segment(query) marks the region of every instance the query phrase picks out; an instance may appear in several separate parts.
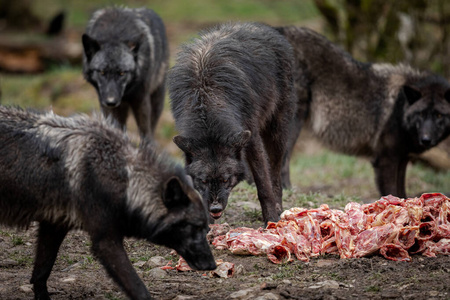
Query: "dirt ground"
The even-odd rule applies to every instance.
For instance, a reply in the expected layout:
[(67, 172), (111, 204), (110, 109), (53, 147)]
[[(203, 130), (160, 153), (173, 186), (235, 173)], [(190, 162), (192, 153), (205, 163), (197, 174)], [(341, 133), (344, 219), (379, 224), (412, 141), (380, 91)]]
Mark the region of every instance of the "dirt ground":
[[(163, 271), (159, 267), (172, 260), (174, 266), (178, 259), (168, 248), (153, 245), (141, 240), (127, 239), (125, 244), (131, 260), (152, 295), (157, 299), (351, 299), (450, 299), (450, 256), (442, 256), (429, 258), (418, 255), (412, 257), (412, 262), (393, 262), (376, 255), (368, 258), (352, 259), (340, 259), (336, 256), (328, 256), (312, 260), (308, 263), (297, 261), (282, 265), (274, 265), (266, 257), (244, 256), (233, 255), (225, 250), (213, 250), (215, 257), (235, 264), (235, 275), (229, 279), (212, 276), (210, 272), (180, 272), (173, 270)], [(89, 237), (83, 232), (77, 231), (69, 234), (62, 246), (48, 284), (53, 299), (126, 299), (126, 297), (107, 275), (103, 268), (91, 255)], [(28, 283), (31, 276), (37, 225), (33, 224), (26, 232), (0, 227), (0, 300), (33, 299), (32, 286)], [(259, 205), (253, 196), (246, 199), (232, 199), (221, 222), (228, 222), (232, 227), (245, 226), (257, 228), (261, 226), (262, 222), (258, 213), (250, 213), (252, 208), (259, 211)], [(288, 198), (285, 208), (290, 206)]]

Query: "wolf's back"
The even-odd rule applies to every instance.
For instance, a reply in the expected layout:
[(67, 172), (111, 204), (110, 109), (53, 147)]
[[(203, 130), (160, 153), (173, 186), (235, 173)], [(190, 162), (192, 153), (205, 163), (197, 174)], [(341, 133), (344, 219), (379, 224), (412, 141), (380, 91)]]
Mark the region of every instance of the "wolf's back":
[(277, 105), (282, 105), (292, 99), (285, 99), (287, 95), (291, 96), (292, 88), (291, 76), (292, 68), (292, 49), (285, 39), (271, 28), (265, 25), (256, 23), (225, 23), (202, 32), (199, 38), (188, 44), (178, 53), (177, 62), (170, 72), (168, 77), (172, 111), (178, 128), (185, 132), (192, 128), (203, 127), (203, 122), (207, 123), (206, 127), (215, 127), (230, 128), (247, 123), (247, 128), (253, 129), (263, 124), (275, 113)]
[(107, 122), (101, 119), (96, 120), (84, 115), (79, 115), (69, 118), (63, 118), (50, 112), (42, 114), (16, 108), (9, 108), (0, 106), (0, 113), (0, 177), (0, 223), (11, 225), (26, 226), (32, 221), (39, 221), (46, 220), (54, 222), (62, 222), (74, 227), (79, 227), (81, 221), (77, 215), (78, 210), (91, 192), (89, 184), (98, 185), (98, 182), (92, 182), (92, 179), (101, 180), (106, 165), (110, 165), (111, 170), (110, 174), (119, 173), (126, 164), (123, 145), (125, 141), (119, 131), (108, 126)]

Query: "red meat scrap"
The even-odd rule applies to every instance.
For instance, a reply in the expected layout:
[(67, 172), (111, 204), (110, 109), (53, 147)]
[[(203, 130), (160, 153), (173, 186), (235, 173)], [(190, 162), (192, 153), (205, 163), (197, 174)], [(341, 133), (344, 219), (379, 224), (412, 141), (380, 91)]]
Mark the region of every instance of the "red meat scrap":
[[(372, 203), (362, 205), (354, 202), (348, 203), (343, 211), (331, 209), (325, 204), (315, 209), (308, 209), (295, 207), (283, 212), (279, 222), (269, 222), (266, 228), (255, 229), (243, 227), (229, 230), (226, 234), (214, 236), (212, 244), (219, 249), (229, 249), (232, 253), (242, 255), (266, 255), (273, 263), (282, 263), (291, 261), (295, 258), (305, 262), (314, 257), (325, 254), (335, 254), (343, 258), (355, 258), (377, 254), (381, 255), (388, 259), (398, 261), (411, 261), (410, 255), (420, 253), (426, 256), (435, 256), (439, 254), (450, 255), (450, 199), (441, 193), (427, 193), (418, 198), (412, 198), (404, 199), (388, 195)], [(214, 228), (214, 232), (220, 232), (219, 228)], [(224, 226), (218, 224), (210, 226)]]
[[(228, 278), (234, 276), (235, 272), (235, 267), (234, 263), (229, 262), (225, 262), (221, 259), (217, 259), (216, 261), (217, 267), (215, 270), (209, 272), (211, 278), (212, 277), (217, 277)], [(187, 263), (185, 259), (184, 258), (180, 256), (176, 266), (174, 267), (173, 268), (172, 263), (170, 260), (165, 266), (159, 267), (163, 270), (169, 271), (170, 270), (175, 270), (180, 272), (193, 271)]]

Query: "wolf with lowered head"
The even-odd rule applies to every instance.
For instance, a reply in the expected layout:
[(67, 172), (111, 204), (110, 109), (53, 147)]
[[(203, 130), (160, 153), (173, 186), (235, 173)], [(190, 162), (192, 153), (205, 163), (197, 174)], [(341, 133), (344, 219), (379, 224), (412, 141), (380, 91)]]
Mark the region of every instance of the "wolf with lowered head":
[(125, 236), (139, 238), (175, 249), (195, 269), (215, 269), (215, 263), (206, 238), (208, 227), (208, 214), (200, 196), (182, 167), (170, 162), (164, 154), (156, 151), (155, 146), (144, 141), (139, 149), (135, 148), (122, 132), (114, 128), (102, 118), (91, 118), (82, 114), (67, 119), (51, 113), (40, 114), (20, 109), (0, 106), (0, 217), (0, 224), (25, 228), (33, 221), (39, 222), (38, 238), (34, 268), (31, 280), (36, 299), (50, 299), (47, 287), (47, 281), (55, 261), (60, 246), (69, 230), (80, 229), (88, 233), (92, 242), (92, 251), (115, 281), (131, 299), (151, 299), (150, 294), (132, 266), (123, 245)]
[(290, 26), (277, 28), (289, 41), (293, 45), (295, 56), (295, 81), (298, 104), (297, 112), (291, 127), (290, 145), (283, 169), (283, 186), (289, 186), (289, 158), (302, 126), (307, 123), (316, 137), (331, 149), (347, 154), (365, 156), (372, 160), (377, 186), (381, 195), (392, 194), (399, 197), (406, 197), (405, 184), (405, 174), (411, 154), (418, 154), (435, 146), (450, 134), (450, 84), (445, 78), (427, 71), (420, 71), (406, 65), (401, 65), (363, 63), (355, 60), (346, 52), (322, 36), (307, 28)]
[(175, 143), (184, 153), (187, 173), (193, 177), (195, 188), (199, 191), (210, 211), (211, 221), (220, 218), (226, 206), (230, 192), (244, 178), (248, 164), (256, 185), (264, 222), (277, 221), (282, 210), (281, 165), (286, 146), (290, 121), (293, 115), (294, 98), (292, 77), (293, 55), (291, 47), (284, 37), (269, 26), (256, 23), (225, 23), (205, 31), (191, 43), (185, 45), (179, 53), (174, 67), (170, 70), (168, 79), (172, 110), (179, 135), (173, 138)]

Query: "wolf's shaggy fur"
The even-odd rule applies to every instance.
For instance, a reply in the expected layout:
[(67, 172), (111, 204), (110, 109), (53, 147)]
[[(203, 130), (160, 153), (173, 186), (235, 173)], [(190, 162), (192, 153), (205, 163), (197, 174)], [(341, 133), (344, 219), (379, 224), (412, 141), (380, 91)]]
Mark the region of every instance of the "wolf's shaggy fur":
[(178, 55), (176, 63), (169, 73), (169, 88), (172, 110), (180, 135), (174, 138), (175, 143), (185, 152), (187, 172), (193, 177), (195, 187), (200, 191), (214, 218), (220, 217), (227, 204), (228, 195), (236, 184), (244, 178), (246, 162), (252, 171), (265, 221), (277, 221), (282, 210), (281, 199), (280, 171), (282, 154), (286, 147), (289, 123), (293, 113), (294, 100), (292, 75), (293, 55), (291, 47), (284, 37), (268, 26), (255, 23), (226, 23), (202, 32), (199, 38), (184, 46)]
[(75, 228), (87, 231), (92, 240), (92, 250), (110, 274), (129, 296), (135, 299), (148, 299), (150, 295), (130, 264), (122, 244), (124, 237), (136, 237), (174, 248), (195, 268), (210, 269), (216, 267), (206, 240), (207, 215), (200, 196), (194, 189), (183, 168), (171, 162), (168, 157), (156, 150), (154, 145), (144, 141), (139, 149), (135, 149), (124, 134), (110, 125), (103, 117), (93, 118), (83, 115), (66, 118), (50, 113), (40, 114), (16, 108), (0, 107), (0, 216), (0, 223), (12, 226), (25, 227), (32, 221), (40, 222), (37, 251), (32, 281), (37, 299), (48, 299), (46, 284), (60, 245), (68, 231)]
[[(406, 65), (374, 64), (356, 61), (346, 52), (317, 33), (307, 28), (290, 26), (277, 28), (289, 41), (294, 48), (295, 60), (295, 81), (298, 103), (297, 115), (291, 126), (291, 133), (289, 149), (292, 150), (303, 124), (309, 125), (312, 131), (325, 145), (334, 150), (352, 155), (360, 155), (370, 157), (375, 170), (378, 189), (382, 195), (391, 194), (405, 198), (405, 173), (410, 153), (420, 153), (436, 145), (450, 134), (450, 83), (440, 76), (430, 72), (420, 71)], [(288, 152), (283, 170), (283, 186), (289, 186), (289, 162), (290, 152)]]
[(168, 67), (169, 54), (165, 28), (162, 20), (153, 10), (144, 8), (131, 9), (124, 7), (111, 7), (95, 11), (87, 26), (86, 31), (82, 38), (84, 48), (83, 65), (83, 75), (97, 90), (102, 110), (105, 115), (111, 115), (118, 121), (118, 125), (125, 126), (130, 107), (134, 115), (142, 137), (152, 137), (163, 108), (165, 93), (165, 78)]

